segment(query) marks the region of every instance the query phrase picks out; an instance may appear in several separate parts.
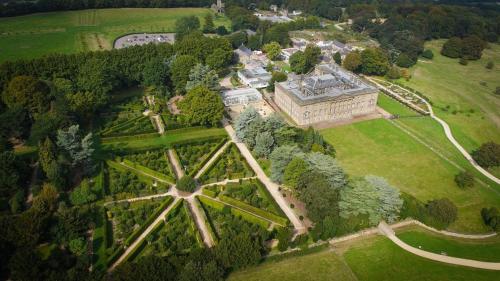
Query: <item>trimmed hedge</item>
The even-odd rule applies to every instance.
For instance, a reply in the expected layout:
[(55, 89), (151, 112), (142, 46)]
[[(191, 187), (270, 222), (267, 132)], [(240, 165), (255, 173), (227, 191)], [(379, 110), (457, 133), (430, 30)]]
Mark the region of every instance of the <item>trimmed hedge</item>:
[(107, 137), (101, 138), (101, 142), (102, 144), (118, 142), (124, 142), (133, 140), (144, 139), (149, 139), (153, 138), (160, 137), (160, 134), (156, 132), (151, 132), (153, 133), (148, 133), (132, 135), (117, 136), (111, 137)]
[(189, 174), (191, 177), (195, 177), (195, 176), (199, 171), (199, 170), (203, 168), (210, 159), (224, 146), (228, 139), (227, 137), (223, 138), (222, 139), (217, 145), (202, 161), (197, 164)]
[(168, 214), (167, 214), (165, 219), (168, 221), (169, 220), (178, 214), (178, 212), (180, 209), (181, 205), (184, 201), (184, 199), (182, 198), (178, 201), (177, 201)]
[(212, 198), (216, 198), (217, 197), (217, 193), (211, 190), (208, 190), (206, 187), (202, 189), (202, 194), (203, 194)]
[(143, 233), (148, 226), (170, 205), (173, 201), (174, 199), (170, 196), (168, 196), (162, 203), (148, 218), (141, 226), (137, 229), (125, 240), (124, 245), (128, 246), (139, 237), (141, 233)]
[(213, 239), (213, 240), (216, 245), (219, 239), (218, 235), (217, 235), (211, 220), (207, 215), (205, 210), (201, 204), (200, 199), (199, 201), (199, 196), (196, 196), (194, 202), (197, 208), (201, 209), (201, 212), (206, 226), (209, 232), (209, 233)]
[(286, 217), (286, 215), (276, 201), (269, 191), (262, 182), (258, 179), (252, 179), (249, 181), (256, 183), (259, 191), (272, 205), (273, 207), (276, 211), (279, 216), (287, 218)]
[(169, 176), (146, 167), (139, 164), (126, 159), (123, 159), (122, 161), (124, 165), (131, 167), (140, 171), (152, 177), (155, 177), (170, 183), (173, 184), (175, 183), (175, 179)]
[(210, 198), (202, 196), (200, 196), (200, 201), (204, 204), (216, 209), (216, 210), (221, 211), (227, 206), (230, 210), (233, 215), (242, 217), (245, 220), (252, 223), (257, 224), (265, 228), (265, 229), (269, 228), (269, 227), (271, 223), (270, 222), (260, 218), (256, 216), (249, 212), (234, 208), (221, 202), (216, 201)]
[(124, 253), (125, 249), (121, 246), (111, 254), (107, 260), (107, 265), (108, 267), (112, 266), (114, 262), (116, 262), (123, 253)]
[(194, 235), (199, 246), (203, 248), (204, 246), (204, 242), (201, 235), (200, 231), (196, 225), (196, 224), (194, 221), (194, 216), (189, 208), (189, 207), (185, 200), (183, 203), (183, 208), (186, 213), (187, 217), (188, 216), (190, 228)]
[(219, 198), (221, 201), (235, 206), (244, 210), (248, 212), (253, 213), (274, 222), (283, 226), (287, 226), (289, 222), (288, 219), (282, 217), (261, 209), (248, 204), (230, 197), (224, 195), (220, 195)]
[(145, 116), (141, 115), (123, 122), (106, 129), (100, 132), (100, 135), (104, 136), (112, 133), (115, 131), (125, 128), (129, 128), (131, 124), (134, 124), (134, 122), (143, 120), (147, 117)]

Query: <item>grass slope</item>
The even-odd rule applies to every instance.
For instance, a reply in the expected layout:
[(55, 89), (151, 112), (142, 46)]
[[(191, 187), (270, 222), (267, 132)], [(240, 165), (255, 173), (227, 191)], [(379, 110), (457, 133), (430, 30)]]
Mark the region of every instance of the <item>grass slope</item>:
[[(457, 139), (467, 150), (471, 151), (487, 141), (493, 141), (500, 142), (500, 96), (492, 94), (496, 87), (500, 86), (500, 44), (490, 44), (491, 49), (484, 49), (482, 59), (475, 61), (470, 61), (467, 66), (459, 65), (458, 60), (445, 57), (439, 53), (444, 40), (428, 41), (425, 47), (431, 49), (434, 53), (434, 60), (419, 61), (411, 70), (412, 76), (411, 80), (407, 82), (402, 80), (401, 82), (413, 88), (422, 92), (432, 100), (436, 114), (448, 123)], [(484, 68), (488, 61), (492, 61), (496, 64), (492, 70)], [(442, 110), (448, 106), (448, 110)]]
[(291, 281), (314, 280), (356, 280), (349, 268), (342, 260), (333, 253), (329, 251), (324, 251), (303, 256), (287, 258), (283, 260), (275, 262), (265, 262), (259, 266), (236, 272), (230, 275), (228, 281), (249, 281), (284, 280)]
[(436, 262), (425, 259), (404, 251), (387, 238), (378, 236), (358, 241), (352, 245), (343, 255), (345, 260), (356, 276), (359, 281), (375, 281), (379, 280), (388, 281), (404, 280), (408, 281), (415, 280), (437, 280), (442, 281), (451, 280), (455, 281), (462, 280), (496, 280), (498, 273), (494, 271), (490, 271), (457, 266)]
[[(8, 18), (0, 18), (0, 62), (22, 58), (32, 58), (51, 53), (72, 53), (93, 50), (111, 49), (114, 39), (127, 33), (142, 32), (174, 32), (175, 21), (181, 17), (192, 15), (199, 17), (202, 23), (205, 15), (212, 11), (204, 8), (171, 8), (167, 9), (153, 8), (122, 8), (120, 9), (100, 9), (44, 13)], [(223, 17), (216, 17), (214, 22), (216, 26), (221, 25), (230, 26), (229, 21)]]
[[(459, 172), (458, 168), (387, 120), (383, 119), (362, 122), (321, 131), (326, 140), (332, 144), (337, 150), (337, 158), (348, 173), (354, 176), (360, 176), (371, 174), (385, 177), (391, 184), (423, 201), (445, 197), (449, 198), (458, 206), (458, 220), (450, 226), (451, 230), (463, 232), (484, 232), (489, 230), (483, 225), (480, 215), (480, 209), (486, 206), (500, 206), (500, 195), (491, 189), (478, 184), (472, 189), (463, 190), (457, 187), (454, 182), (454, 176)], [(439, 136), (438, 127), (433, 127), (433, 123), (428, 123), (427, 117), (401, 119), (395, 123), (406, 125), (406, 122), (414, 122), (413, 126), (408, 129), (419, 131), (422, 124), (427, 126), (421, 134), (425, 134), (427, 130)], [(445, 151), (449, 151), (450, 155), (461, 161), (458, 155), (446, 144), (446, 140), (427, 136), (434, 141)], [(389, 104), (386, 110), (395, 111), (405, 114), (405, 108), (393, 103), (381, 96), (379, 104)]]
[(486, 239), (463, 239), (440, 235), (417, 227), (410, 227), (397, 231), (397, 235), (401, 240), (414, 247), (419, 247), (423, 250), (440, 254), (444, 251), (448, 256), (492, 262), (500, 262), (500, 239), (498, 236)]

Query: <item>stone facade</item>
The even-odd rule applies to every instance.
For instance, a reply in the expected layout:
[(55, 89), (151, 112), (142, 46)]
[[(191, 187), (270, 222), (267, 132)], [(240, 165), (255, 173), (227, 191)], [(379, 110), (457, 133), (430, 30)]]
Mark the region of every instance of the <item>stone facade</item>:
[(373, 87), (363, 82), (356, 76), (334, 65), (321, 65), (316, 68), (313, 74), (305, 77), (301, 76), (293, 77), (286, 82), (276, 83), (274, 100), (277, 105), (295, 121), (298, 125), (303, 126), (310, 125), (315, 123), (350, 119), (355, 117), (372, 113), (376, 110), (378, 91)]

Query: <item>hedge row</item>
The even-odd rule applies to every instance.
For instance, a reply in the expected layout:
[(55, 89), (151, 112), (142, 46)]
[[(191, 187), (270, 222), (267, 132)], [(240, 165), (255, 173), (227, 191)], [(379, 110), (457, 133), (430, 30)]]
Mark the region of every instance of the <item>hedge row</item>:
[[(179, 175), (176, 172), (175, 168), (171, 162), (171, 161), (172, 160), (168, 159), (168, 155), (167, 157), (170, 169), (172, 169), (172, 174), (178, 179), (180, 179)], [(174, 149), (170, 149), (172, 150), (172, 154), (175, 161), (177, 161), (181, 167), (182, 170), (182, 165), (180, 159), (176, 150)]]
[(164, 174), (156, 171), (144, 166), (126, 159), (123, 159), (122, 162), (127, 166), (131, 167), (144, 173), (152, 177), (156, 177), (157, 178), (173, 184), (175, 183), (175, 179), (170, 176)]
[(248, 204), (225, 195), (219, 195), (219, 199), (223, 202), (233, 205), (246, 211), (257, 215), (267, 219), (281, 225), (282, 226), (287, 226), (289, 222), (288, 219), (282, 217), (261, 209)]
[(121, 246), (116, 250), (112, 254), (107, 260), (107, 265), (108, 267), (112, 266), (114, 262), (116, 262), (123, 253), (124, 253), (125, 249)]
[(203, 215), (204, 222), (209, 232), (209, 233), (213, 239), (213, 240), (216, 245), (219, 239), (218, 235), (216, 233), (215, 229), (211, 220), (207, 215), (205, 210), (201, 205), (201, 203), (199, 199), (199, 196), (196, 196), (194, 202), (195, 206), (194, 207), (201, 209), (202, 217)]
[(232, 143), (226, 147), (223, 152), (218, 155), (214, 160), (206, 169), (202, 175), (200, 175), (200, 177), (210, 172), (217, 163), (224, 155), (224, 154), (227, 150), (231, 149), (231, 147), (235, 144), (233, 143)]
[(204, 242), (201, 235), (200, 231), (196, 225), (196, 224), (194, 221), (194, 216), (189, 208), (188, 204), (185, 202), (184, 201), (183, 207), (185, 212), (188, 217), (189, 223), (191, 230), (195, 236), (199, 246), (202, 248), (204, 247)]
[(184, 201), (184, 199), (182, 197), (181, 199), (177, 201), (170, 211), (166, 216), (166, 221), (167, 221), (171, 219), (178, 214), (178, 212), (180, 209), (181, 205)]
[(104, 181), (105, 183), (104, 174), (104, 165), (102, 161), (99, 166), (99, 172), (97, 176), (95, 178), (95, 188), (101, 192), (101, 198), (104, 198), (106, 194)]
[(143, 233), (148, 226), (170, 205), (174, 199), (170, 196), (168, 196), (156, 210), (150, 215), (146, 221), (127, 238), (124, 243), (127, 247), (128, 246), (139, 237), (141, 233)]
[(258, 189), (261, 194), (271, 203), (273, 207), (278, 213), (279, 216), (284, 217), (286, 218), (286, 214), (283, 211), (279, 205), (274, 199), (274, 198), (269, 191), (262, 182), (258, 179), (252, 179), (251, 181), (257, 184)]
[(143, 120), (147, 117), (141, 115), (118, 124), (102, 131), (100, 133), (102, 136), (109, 135), (109, 134), (114, 132), (115, 131), (125, 128), (127, 129), (131, 127), (130, 125), (134, 124), (134, 122)]
[(229, 138), (225, 137), (221, 139), (221, 140), (216, 146), (207, 156), (203, 158), (203, 160), (198, 163), (189, 174), (189, 176), (193, 177), (197, 174), (199, 170), (203, 168), (210, 159), (224, 146), (228, 139)]
[(202, 190), (202, 194), (203, 194), (212, 198), (216, 198), (218, 194), (218, 193), (215, 192), (211, 190), (206, 189), (208, 188), (203, 188)]
[(204, 204), (205, 204), (217, 210), (222, 211), (225, 207), (229, 208), (232, 214), (236, 216), (240, 216), (244, 219), (252, 223), (260, 225), (267, 229), (270, 225), (270, 222), (269, 222), (254, 215), (245, 211), (238, 209), (234, 208), (221, 202), (216, 201), (208, 197), (203, 196), (199, 196), (199, 200)]
[(101, 144), (111, 143), (118, 142), (124, 142), (134, 140), (140, 140), (147, 139), (156, 138), (160, 136), (160, 134), (156, 132), (152, 132), (150, 133), (138, 134), (134, 135), (130, 135), (118, 136), (101, 138)]

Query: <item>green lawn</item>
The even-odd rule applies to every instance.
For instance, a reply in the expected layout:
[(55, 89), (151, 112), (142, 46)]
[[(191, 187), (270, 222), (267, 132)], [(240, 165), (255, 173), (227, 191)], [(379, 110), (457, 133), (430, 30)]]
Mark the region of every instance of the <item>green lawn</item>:
[[(72, 53), (91, 50), (111, 49), (113, 41), (118, 37), (128, 33), (139, 32), (174, 32), (174, 24), (177, 19), (184, 16), (196, 15), (203, 24), (203, 18), (207, 13), (211, 13), (211, 9), (199, 8), (171, 8), (167, 9), (143, 8), (123, 8), (121, 9), (103, 9), (57, 12), (44, 13), (8, 18), (0, 18), (0, 62), (22, 58), (32, 58), (51, 53)], [(221, 25), (230, 26), (230, 21), (226, 18), (217, 16), (214, 21), (216, 26)]]
[(259, 266), (236, 272), (230, 275), (228, 281), (267, 281), (284, 280), (291, 281), (314, 280), (340, 280), (344, 281), (351, 280), (356, 280), (349, 268), (338, 256), (328, 250), (303, 256), (287, 258), (283, 260), (275, 262), (265, 262)]
[[(478, 184), (473, 188), (465, 190), (458, 188), (454, 182), (454, 176), (459, 172), (458, 168), (427, 147), (410, 136), (388, 120), (382, 119), (377, 119), (324, 130), (321, 132), (325, 139), (333, 145), (337, 152), (337, 158), (348, 173), (353, 176), (363, 176), (369, 174), (381, 176), (387, 179), (391, 184), (423, 201), (445, 197), (449, 198), (458, 206), (458, 220), (448, 228), (455, 231), (466, 232), (484, 232), (489, 230), (484, 226), (480, 216), (480, 209), (487, 206), (500, 206), (500, 193), (491, 189), (499, 187), (488, 187)], [(443, 130), (438, 131), (439, 127), (435, 127), (433, 121), (427, 117), (411, 117), (394, 122), (417, 132), (432, 141), (451, 156), (455, 157), (461, 165), (467, 165), (445, 141), (440, 139)], [(389, 104), (386, 110), (406, 112), (406, 108), (398, 108), (398, 103), (394, 104), (384, 96), (380, 96), (381, 104)], [(427, 135), (427, 131), (437, 136)], [(422, 132), (416, 131), (423, 127)], [(406, 126), (407, 122), (412, 124)]]
[(144, 139), (138, 138), (126, 141), (108, 142), (101, 145), (102, 150), (113, 150), (134, 149), (158, 147), (167, 147), (171, 145), (176, 142), (189, 140), (208, 137), (217, 136), (223, 137), (227, 136), (226, 131), (222, 128), (185, 128), (187, 129), (182, 129), (167, 131), (164, 135), (157, 137)]
[(419, 247), (423, 250), (440, 254), (444, 252), (449, 256), (470, 259), (493, 262), (500, 262), (500, 239), (498, 236), (486, 239), (467, 239), (455, 238), (438, 234), (416, 227), (410, 227), (397, 231), (397, 236), (402, 240), (408, 244), (415, 247)]
[(366, 238), (359, 239), (338, 244), (332, 250), (331, 248), (315, 253), (286, 258), (276, 262), (272, 261), (265, 262), (258, 266), (232, 273), (229, 277), (228, 281), (275, 280), (285, 280), (289, 281), (302, 280), (327, 281), (331, 280), (388, 281), (398, 281), (403, 280), (407, 281), (418, 280), (434, 281), (459, 280), (475, 281), (486, 280), (496, 280), (498, 272), (450, 265), (432, 261), (416, 256), (401, 249), (388, 239), (380, 235)]
[(498, 280), (498, 272), (470, 268), (450, 265), (432, 261), (416, 256), (401, 249), (391, 241), (384, 237), (379, 236), (357, 241), (343, 255), (343, 257), (359, 281), (377, 281), (377, 280), (390, 281), (434, 280), (439, 281), (451, 280), (455, 281), (462, 280), (466, 281), (494, 280)]
[[(445, 40), (428, 41), (425, 47), (431, 49), (434, 53), (434, 59), (421, 61), (411, 69), (412, 77), (408, 82), (401, 80), (402, 83), (422, 92), (431, 99), (434, 105), (435, 113), (449, 124), (456, 138), (467, 150), (471, 151), (487, 141), (493, 141), (500, 142), (500, 96), (492, 94), (496, 87), (500, 86), (500, 44), (490, 44), (491, 48), (484, 50), (482, 58), (476, 61), (470, 61), (467, 66), (460, 65), (457, 59), (452, 59), (442, 56), (439, 52)], [(496, 65), (490, 70), (484, 68), (488, 61), (493, 61)], [(443, 111), (448, 105), (449, 109)]]

